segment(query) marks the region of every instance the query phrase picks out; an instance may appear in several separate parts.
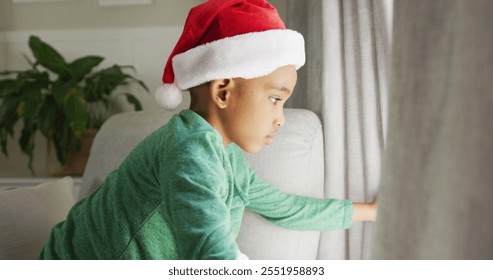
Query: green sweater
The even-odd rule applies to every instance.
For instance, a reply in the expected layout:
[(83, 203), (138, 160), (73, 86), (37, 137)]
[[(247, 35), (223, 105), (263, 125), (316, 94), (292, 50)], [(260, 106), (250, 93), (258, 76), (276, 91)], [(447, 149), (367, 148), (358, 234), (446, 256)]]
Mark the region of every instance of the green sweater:
[(39, 259), (235, 259), (238, 249), (236, 241), (245, 207), (258, 213), (271, 222), (285, 228), (299, 230), (324, 230), (346, 228), (351, 225), (353, 208), (351, 202), (346, 200), (318, 199), (285, 194), (261, 180), (249, 166), (238, 146), (231, 144), (225, 147), (218, 132), (197, 114), (186, 109), (171, 119), (168, 124), (157, 130), (145, 139), (131, 152), (118, 169), (112, 172), (95, 192), (77, 203), (70, 211), (65, 221), (58, 224), (53, 228), (49, 239), (40, 254)]

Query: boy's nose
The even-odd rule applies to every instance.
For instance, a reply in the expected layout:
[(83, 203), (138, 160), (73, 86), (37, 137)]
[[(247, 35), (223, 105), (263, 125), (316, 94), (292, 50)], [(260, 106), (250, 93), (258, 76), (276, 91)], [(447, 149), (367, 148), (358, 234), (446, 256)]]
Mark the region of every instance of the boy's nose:
[(281, 111), (280, 115), (277, 120), (277, 126), (280, 127), (284, 125), (285, 123), (285, 118), (284, 113), (285, 112)]

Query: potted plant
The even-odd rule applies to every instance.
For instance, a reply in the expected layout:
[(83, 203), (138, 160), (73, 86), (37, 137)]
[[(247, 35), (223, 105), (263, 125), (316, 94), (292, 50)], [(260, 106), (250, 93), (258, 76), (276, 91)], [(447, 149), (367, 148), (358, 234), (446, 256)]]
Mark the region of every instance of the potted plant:
[[(80, 150), (81, 140), (88, 129), (99, 128), (109, 115), (115, 99), (114, 92), (117, 87), (136, 83), (148, 92), (147, 86), (140, 80), (125, 72), (127, 68), (134, 69), (130, 66), (124, 66), (116, 65), (95, 71), (95, 67), (99, 65), (104, 59), (99, 56), (85, 56), (70, 62), (66, 62), (62, 55), (52, 47), (35, 36), (29, 36), (29, 47), (35, 59), (33, 63), (25, 56), (31, 67), (22, 71), (8, 71), (0, 72), (0, 145), (3, 153), (8, 157), (7, 144), (9, 137), (14, 138), (14, 126), (19, 122), (23, 123), (22, 131), (18, 139), (22, 151), (29, 156), (28, 166), (33, 174), (32, 164), (34, 145), (34, 136), (39, 130), (49, 141), (49, 145), (53, 145), (57, 160), (61, 165), (66, 164), (70, 155)], [(132, 105), (135, 110), (141, 110), (142, 106), (136, 97), (129, 93), (120, 93), (126, 96), (126, 100)], [(70, 171), (67, 173), (81, 173), (78, 171)]]

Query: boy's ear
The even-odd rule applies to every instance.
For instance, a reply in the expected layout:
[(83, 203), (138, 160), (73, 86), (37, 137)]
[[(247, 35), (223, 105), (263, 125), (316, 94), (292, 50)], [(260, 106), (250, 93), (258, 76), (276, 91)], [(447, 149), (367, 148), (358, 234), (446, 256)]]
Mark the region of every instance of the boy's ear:
[(234, 86), (234, 80), (229, 78), (227, 79), (220, 79), (211, 81), (209, 85), (210, 89), (211, 99), (219, 108), (223, 109), (227, 107), (229, 102), (232, 95), (232, 90)]

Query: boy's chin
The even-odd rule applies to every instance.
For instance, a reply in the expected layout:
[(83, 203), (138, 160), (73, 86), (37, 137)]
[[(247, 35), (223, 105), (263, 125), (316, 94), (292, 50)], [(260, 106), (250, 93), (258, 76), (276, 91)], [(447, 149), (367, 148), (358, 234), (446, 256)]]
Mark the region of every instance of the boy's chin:
[(244, 146), (240, 146), (241, 149), (250, 154), (255, 154), (261, 151), (264, 146), (263, 144), (258, 144), (260, 145), (252, 145)]

